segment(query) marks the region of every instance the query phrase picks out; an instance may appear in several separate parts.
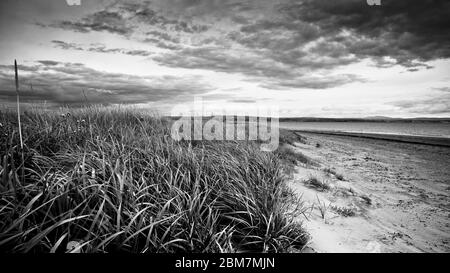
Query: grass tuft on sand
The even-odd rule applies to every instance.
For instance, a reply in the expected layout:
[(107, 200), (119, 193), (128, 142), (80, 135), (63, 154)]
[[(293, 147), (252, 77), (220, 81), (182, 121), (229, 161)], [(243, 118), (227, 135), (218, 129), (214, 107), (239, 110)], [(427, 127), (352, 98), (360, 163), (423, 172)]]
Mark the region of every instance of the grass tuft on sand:
[(170, 138), (170, 121), (143, 114), (135, 110), (122, 108), (90, 107), (60, 112), (34, 111), (23, 113), (22, 118), (24, 149), (20, 149), (17, 127), (17, 116), (12, 112), (0, 111), (0, 252), (126, 252), (231, 252), (242, 251), (283, 252), (294, 246), (301, 248), (307, 242), (307, 235), (288, 211), (290, 206), (283, 200), (286, 190), (282, 159), (279, 154), (260, 151), (257, 143), (224, 141), (176, 142)]
[(323, 170), (324, 172), (335, 176), (335, 178), (341, 181), (345, 181), (345, 180), (344, 176), (340, 173), (338, 173), (335, 169), (329, 168), (324, 168)]
[(330, 183), (328, 181), (322, 180), (314, 176), (311, 176), (306, 180), (303, 182), (308, 186), (312, 188), (314, 188), (320, 191), (327, 191), (331, 189)]

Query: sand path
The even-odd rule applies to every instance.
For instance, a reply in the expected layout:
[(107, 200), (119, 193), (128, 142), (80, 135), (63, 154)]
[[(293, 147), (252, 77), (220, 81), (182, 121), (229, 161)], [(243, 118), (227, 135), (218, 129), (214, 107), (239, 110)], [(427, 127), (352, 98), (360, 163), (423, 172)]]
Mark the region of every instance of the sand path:
[[(297, 143), (294, 149), (315, 160), (315, 166), (306, 165), (298, 166), (293, 178), (289, 184), (296, 193), (301, 196), (309, 210), (299, 218), (313, 238), (308, 249), (317, 252), (450, 252), (450, 148), (350, 137), (321, 135), (310, 133), (301, 133), (308, 138), (306, 144)], [(323, 191), (304, 182), (311, 177), (315, 177), (329, 185), (331, 189)], [(331, 167), (336, 173), (344, 176), (344, 180), (339, 180), (336, 175), (323, 170)], [(325, 217), (320, 213), (325, 210)], [(315, 147), (318, 142), (321, 147)]]

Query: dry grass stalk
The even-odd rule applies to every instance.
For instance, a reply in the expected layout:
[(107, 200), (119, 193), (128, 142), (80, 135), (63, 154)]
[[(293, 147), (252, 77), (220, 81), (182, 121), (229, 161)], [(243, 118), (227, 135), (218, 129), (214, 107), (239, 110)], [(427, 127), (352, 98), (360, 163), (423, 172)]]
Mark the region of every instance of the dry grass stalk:
[(14, 63), (15, 69), (15, 82), (17, 97), (17, 113), (19, 132), (21, 148), (23, 151), (23, 140), (21, 127), (20, 110), (20, 106), (19, 91), (18, 72), (17, 63), (15, 59)]

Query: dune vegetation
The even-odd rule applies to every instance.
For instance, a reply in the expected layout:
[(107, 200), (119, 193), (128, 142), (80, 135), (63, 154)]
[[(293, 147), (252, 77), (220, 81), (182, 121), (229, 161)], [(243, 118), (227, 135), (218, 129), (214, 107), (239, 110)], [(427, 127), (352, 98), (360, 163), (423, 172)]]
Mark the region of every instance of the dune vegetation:
[(21, 149), (18, 130), (17, 113), (9, 111), (0, 111), (0, 252), (40, 253), (57, 252), (127, 252), (131, 253), (152, 252), (174, 253), (179, 252), (284, 252), (304, 246), (309, 236), (294, 219), (296, 208), (288, 199), (292, 197), (285, 183), (287, 174), (282, 152), (262, 152), (255, 141), (174, 141), (170, 136), (170, 121), (127, 108), (91, 106), (82, 108), (51, 111), (38, 110), (26, 111), (21, 116), (23, 145)]

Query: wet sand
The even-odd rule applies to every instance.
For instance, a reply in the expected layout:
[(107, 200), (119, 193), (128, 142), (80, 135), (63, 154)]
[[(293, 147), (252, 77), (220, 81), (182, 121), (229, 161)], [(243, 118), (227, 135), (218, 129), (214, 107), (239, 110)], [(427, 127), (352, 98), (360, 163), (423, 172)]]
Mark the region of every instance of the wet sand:
[[(311, 165), (299, 165), (289, 185), (305, 202), (305, 207), (311, 208), (299, 218), (312, 236), (308, 251), (323, 252), (450, 252), (450, 147), (426, 145), (372, 138), (319, 133), (301, 132), (307, 139), (306, 144), (296, 143), (294, 149), (310, 157), (315, 163)], [(329, 185), (329, 189), (324, 191), (310, 186), (305, 182), (311, 177), (315, 177)], [(352, 216), (345, 215), (341, 210), (352, 211)], [(339, 174), (343, 175), (343, 180), (338, 179)], [(324, 169), (333, 169), (334, 174)], [(326, 212), (322, 218), (321, 210)]]

